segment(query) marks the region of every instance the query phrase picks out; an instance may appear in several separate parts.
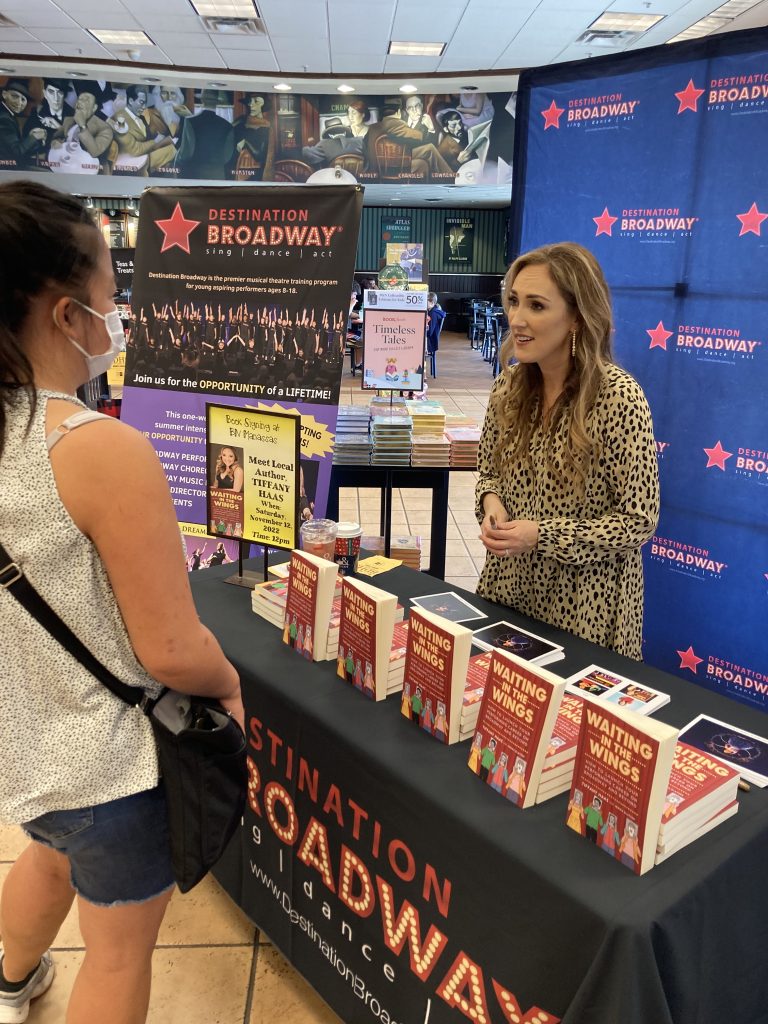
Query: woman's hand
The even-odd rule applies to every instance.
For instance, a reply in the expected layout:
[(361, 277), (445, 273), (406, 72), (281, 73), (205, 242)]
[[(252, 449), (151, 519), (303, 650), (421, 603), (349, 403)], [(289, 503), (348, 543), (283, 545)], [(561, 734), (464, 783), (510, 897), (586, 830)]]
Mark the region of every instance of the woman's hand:
[(483, 520), (480, 538), (488, 551), (501, 557), (508, 556), (516, 556), (529, 552), (535, 548), (538, 542), (538, 523), (530, 520), (508, 520), (506, 510), (500, 512), (488, 513)]

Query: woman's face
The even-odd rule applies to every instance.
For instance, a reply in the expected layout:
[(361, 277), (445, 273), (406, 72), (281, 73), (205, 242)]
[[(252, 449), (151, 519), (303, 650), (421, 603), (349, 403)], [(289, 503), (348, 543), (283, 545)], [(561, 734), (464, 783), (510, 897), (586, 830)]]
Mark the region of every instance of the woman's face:
[(254, 116), (260, 115), (263, 108), (264, 102), (263, 98), (259, 96), (252, 96), (249, 100), (249, 106), (250, 114)]
[(363, 113), (352, 106), (348, 106), (348, 116), (349, 122), (352, 127), (356, 127), (362, 125), (364, 120), (364, 116)]
[(220, 459), (226, 468), (231, 468), (233, 464), (237, 461), (234, 451), (230, 448), (222, 448)]
[(569, 358), (571, 342), (570, 332), (578, 327), (578, 319), (574, 311), (570, 308), (553, 280), (547, 267), (543, 264), (524, 267), (517, 275), (512, 284), (509, 294), (508, 320), (514, 343), (514, 356), (522, 363), (537, 363), (544, 369), (555, 367)]

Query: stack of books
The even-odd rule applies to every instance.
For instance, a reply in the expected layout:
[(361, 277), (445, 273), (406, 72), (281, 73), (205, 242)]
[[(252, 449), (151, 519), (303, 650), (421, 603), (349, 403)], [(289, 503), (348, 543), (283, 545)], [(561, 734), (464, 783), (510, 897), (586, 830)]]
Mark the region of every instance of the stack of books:
[(446, 413), (445, 418), (445, 429), (477, 429), (479, 425), (476, 419), (468, 415), (461, 413)]
[(537, 793), (537, 803), (570, 791), (584, 703), (580, 697), (570, 694), (566, 689), (561, 702), (547, 749)]
[(395, 398), (383, 396), (376, 396), (370, 401), (369, 412), (371, 418), (380, 415), (408, 416), (409, 412), (406, 402), (403, 398)]
[(411, 459), (411, 465), (415, 467), (419, 466), (426, 467), (450, 467), (450, 443), (442, 433), (430, 434), (419, 434), (414, 431)]
[(446, 414), (444, 408), (435, 401), (414, 401), (406, 401), (407, 413), (412, 416), (414, 437), (420, 434), (442, 434), (446, 426)]
[(410, 416), (384, 414), (386, 415), (374, 415), (371, 424), (372, 443), (371, 464), (376, 465), (409, 466), (411, 457), (412, 435), (412, 421)]
[(461, 740), (471, 739), (475, 734), (478, 716), (488, 676), (492, 656), (491, 652), (479, 651), (473, 647), (474, 653), (470, 656), (466, 683), (462, 704), (460, 728)]
[(371, 413), (369, 405), (339, 405), (337, 419), (337, 438), (343, 435), (368, 433)]
[(402, 561), (404, 565), (419, 571), (421, 567), (421, 538), (418, 536), (392, 536), (390, 546), (390, 557)]
[(385, 541), (383, 536), (375, 535), (365, 535), (361, 537), (361, 550), (369, 553), (373, 555), (384, 555), (385, 549)]
[[(289, 577), (268, 581), (256, 585), (251, 594), (252, 611), (283, 631), (287, 604)], [(335, 658), (337, 653), (340, 621), (341, 589), (343, 577), (337, 576), (335, 584), (335, 589), (328, 629), (326, 645), (326, 661)]]
[(480, 433), (479, 428), (462, 428), (448, 427), (445, 432), (445, 436), (450, 444), (450, 466), (458, 468), (475, 468), (477, 464)]
[(366, 465), (370, 463), (371, 445), (368, 433), (352, 434), (345, 434), (337, 433), (334, 445), (333, 456), (333, 465)]
[(387, 688), (388, 695), (401, 692), (403, 688), (404, 672), (408, 638), (409, 622), (401, 620), (395, 622), (389, 662), (389, 672)]
[(676, 852), (726, 820), (738, 811), (737, 795), (739, 772), (712, 755), (680, 742), (675, 749), (675, 756), (663, 810), (656, 855), (656, 864), (660, 863)]

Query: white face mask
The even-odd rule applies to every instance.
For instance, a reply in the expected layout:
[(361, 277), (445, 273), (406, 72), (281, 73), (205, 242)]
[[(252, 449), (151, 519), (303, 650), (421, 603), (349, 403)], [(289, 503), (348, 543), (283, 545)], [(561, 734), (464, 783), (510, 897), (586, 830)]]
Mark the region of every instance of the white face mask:
[(125, 350), (125, 335), (120, 316), (117, 310), (113, 310), (104, 315), (100, 313), (73, 297), (76, 303), (93, 315), (104, 321), (110, 340), (109, 348), (103, 353), (95, 355), (90, 354), (71, 336), (65, 335), (72, 345), (84, 356), (90, 380), (104, 373), (112, 366), (118, 354)]

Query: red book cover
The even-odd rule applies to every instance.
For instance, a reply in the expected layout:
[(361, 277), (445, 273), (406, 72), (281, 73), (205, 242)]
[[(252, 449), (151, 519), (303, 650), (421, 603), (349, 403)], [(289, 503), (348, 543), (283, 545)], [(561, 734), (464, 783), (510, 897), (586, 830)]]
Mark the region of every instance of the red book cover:
[(739, 778), (738, 771), (715, 757), (683, 743), (677, 743), (668, 790), (665, 799), (659, 841), (660, 846), (670, 835), (685, 829), (692, 822), (710, 816), (712, 809), (727, 804), (735, 797)]
[(643, 874), (653, 866), (678, 733), (673, 727), (646, 717), (612, 708), (585, 695), (583, 713), (566, 821), (567, 826), (637, 874)]
[(467, 672), (472, 633), (469, 629), (426, 611), (413, 607), (410, 614), (401, 712), (432, 737), (443, 743), (456, 743), (460, 738), (460, 717)]
[(565, 686), (564, 680), (547, 671), (500, 650), (493, 650), (488, 675), (468, 764), (484, 782), (515, 805), (525, 808), (534, 804), (545, 755)]
[(341, 588), (340, 619), (337, 664), (337, 674), (371, 699), (381, 700), (386, 698), (396, 603), (396, 597), (364, 582), (344, 577)]
[(552, 734), (546, 752), (545, 767), (549, 768), (566, 761), (571, 760), (575, 757), (578, 741), (583, 710), (583, 700), (566, 692), (563, 696), (556, 718)]
[(291, 557), (285, 614), (283, 625), (283, 641), (309, 660), (322, 660), (326, 658), (329, 625), (338, 570), (335, 564), (310, 553), (294, 550)]

